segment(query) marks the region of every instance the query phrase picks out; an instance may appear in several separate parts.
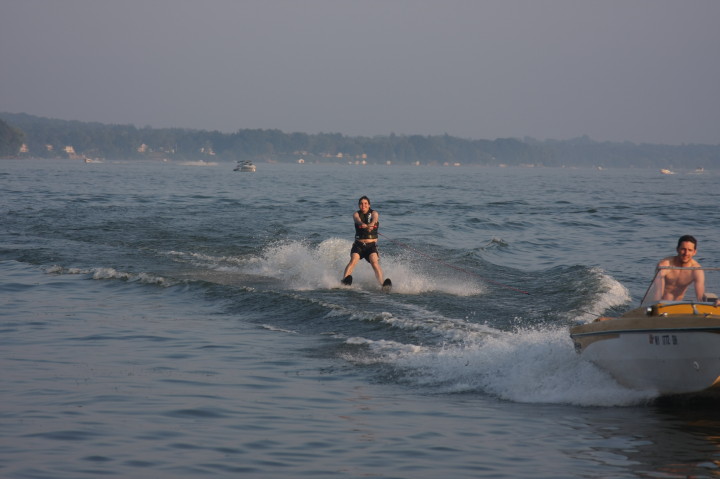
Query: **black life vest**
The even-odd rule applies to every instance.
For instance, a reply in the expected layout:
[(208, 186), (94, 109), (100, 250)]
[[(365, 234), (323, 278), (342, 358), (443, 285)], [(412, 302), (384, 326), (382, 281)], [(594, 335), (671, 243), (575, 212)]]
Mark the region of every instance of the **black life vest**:
[[(371, 231), (366, 228), (361, 228), (356, 222), (355, 227), (355, 239), (359, 240), (368, 239), (377, 239), (378, 235), (379, 221)], [(372, 213), (375, 211), (370, 208), (365, 216), (359, 209), (357, 212), (363, 224), (369, 224), (372, 220)]]

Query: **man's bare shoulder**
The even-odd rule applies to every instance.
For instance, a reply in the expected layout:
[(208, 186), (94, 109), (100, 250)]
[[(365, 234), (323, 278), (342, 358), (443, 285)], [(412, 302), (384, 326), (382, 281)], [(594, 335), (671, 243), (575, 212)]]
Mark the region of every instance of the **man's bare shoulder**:
[(672, 266), (674, 258), (675, 257), (669, 257), (665, 258), (660, 261), (659, 262), (657, 266), (659, 267), (663, 267)]

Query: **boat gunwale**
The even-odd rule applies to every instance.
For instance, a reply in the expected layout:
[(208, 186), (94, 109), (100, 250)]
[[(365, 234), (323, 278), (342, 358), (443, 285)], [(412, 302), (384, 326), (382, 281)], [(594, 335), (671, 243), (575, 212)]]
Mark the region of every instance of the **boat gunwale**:
[[(635, 333), (641, 333), (667, 331), (684, 332), (720, 332), (720, 307), (715, 306), (716, 313), (687, 313), (663, 315), (648, 315), (648, 308), (640, 307), (629, 311), (622, 316), (609, 318), (571, 327), (569, 336), (574, 337), (608, 334)], [(688, 305), (699, 304), (695, 302), (687, 302)]]
[(662, 328), (626, 329), (609, 329), (598, 331), (579, 332), (570, 334), (571, 338), (587, 337), (605, 335), (636, 334), (671, 332), (699, 332), (703, 333), (720, 334), (720, 324), (716, 326), (696, 327), (688, 327), (674, 328), (670, 327)]

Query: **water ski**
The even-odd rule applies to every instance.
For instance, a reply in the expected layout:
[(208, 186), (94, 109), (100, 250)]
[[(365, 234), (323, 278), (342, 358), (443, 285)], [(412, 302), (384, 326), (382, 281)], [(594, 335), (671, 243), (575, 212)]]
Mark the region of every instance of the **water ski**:
[(341, 284), (349, 286), (352, 285), (353, 280), (352, 275), (349, 275), (347, 276), (341, 280)]
[(388, 293), (391, 291), (392, 287), (392, 283), (390, 279), (388, 277), (383, 283), (382, 287), (382, 291), (386, 293)]

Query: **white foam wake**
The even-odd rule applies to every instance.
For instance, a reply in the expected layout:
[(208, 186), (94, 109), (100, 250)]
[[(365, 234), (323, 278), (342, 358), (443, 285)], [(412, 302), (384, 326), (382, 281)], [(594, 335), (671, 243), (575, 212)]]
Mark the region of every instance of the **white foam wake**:
[(480, 392), (515, 402), (569, 404), (585, 406), (625, 406), (643, 403), (654, 397), (654, 391), (636, 391), (625, 388), (615, 382), (609, 375), (576, 354), (566, 328), (551, 329), (530, 329), (473, 336), (473, 340), (458, 344), (447, 344), (440, 347), (428, 347), (383, 340), (375, 341), (358, 338), (348, 338), (348, 344), (365, 346), (365, 351), (347, 353), (345, 358), (353, 362), (383, 364), (400, 371), (405, 382), (418, 386), (434, 388), (437, 392), (447, 393), (462, 392)]
[(52, 274), (63, 274), (86, 275), (90, 276), (93, 280), (116, 279), (131, 282), (138, 282), (146, 284), (154, 284), (167, 287), (174, 283), (163, 277), (146, 273), (132, 273), (120, 271), (113, 268), (102, 267), (94, 268), (65, 268), (58, 266), (53, 266), (47, 269), (47, 273)]
[[(287, 282), (289, 288), (301, 290), (322, 289), (337, 287), (350, 257), (351, 242), (345, 239), (330, 238), (315, 246), (303, 242), (295, 241), (283, 242), (268, 246), (259, 257), (246, 261), (245, 269), (251, 269), (253, 274), (261, 274), (281, 279)], [(385, 276), (393, 280), (393, 292), (403, 294), (418, 294), (433, 291), (462, 296), (483, 294), (486, 290), (483, 284), (460, 278), (444, 278), (440, 280), (429, 274), (422, 271), (406, 259), (383, 253), (381, 248), (381, 265)], [(365, 261), (361, 261), (352, 273), (354, 279), (353, 286), (365, 289), (377, 289), (377, 283), (371, 266)]]

